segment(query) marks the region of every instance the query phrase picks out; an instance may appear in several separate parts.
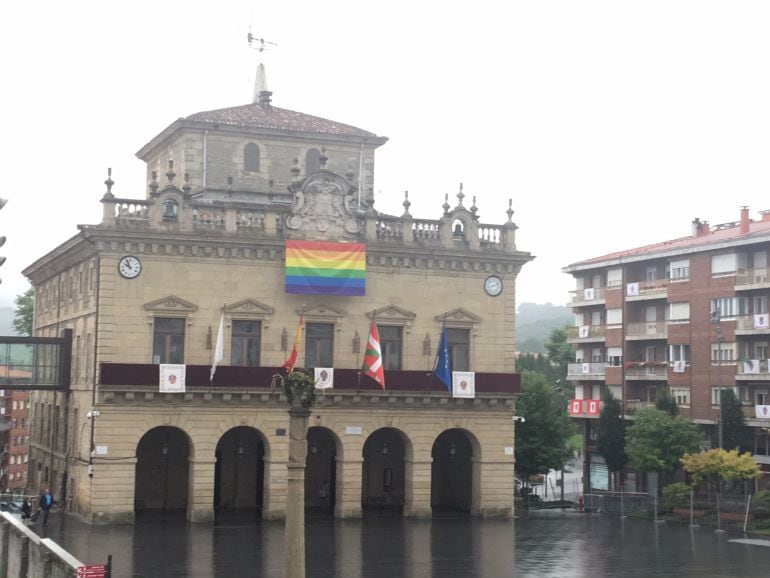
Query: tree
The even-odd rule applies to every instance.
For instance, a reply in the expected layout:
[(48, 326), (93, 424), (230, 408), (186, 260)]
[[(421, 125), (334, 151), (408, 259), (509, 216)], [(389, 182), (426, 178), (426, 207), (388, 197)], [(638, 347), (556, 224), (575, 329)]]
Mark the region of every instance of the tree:
[(604, 404), (597, 423), (597, 449), (604, 459), (611, 474), (621, 471), (628, 461), (628, 457), (625, 450), (626, 440), (626, 423), (623, 419), (620, 402), (612, 394), (608, 389), (604, 399)]
[(638, 411), (633, 425), (628, 429), (626, 448), (630, 464), (639, 470), (648, 473), (673, 473), (680, 464), (680, 460), (685, 453), (693, 453), (699, 450), (704, 441), (703, 434), (691, 420), (683, 417), (673, 417), (669, 414), (656, 408), (646, 408)]
[(656, 404), (656, 408), (662, 411), (669, 413), (672, 417), (676, 417), (679, 413), (679, 408), (674, 398), (669, 394), (668, 390), (664, 389), (661, 397), (657, 400)]
[(17, 334), (31, 337), (33, 329), (34, 301), (34, 289), (30, 286), (24, 293), (17, 296), (14, 301), (16, 308), (13, 323), (13, 327)]
[(516, 470), (524, 479), (534, 474), (545, 473), (552, 469), (560, 469), (562, 465), (566, 440), (572, 432), (572, 425), (562, 407), (560, 396), (556, 394), (554, 387), (541, 372), (524, 372), (523, 377), (522, 393), (517, 403), (517, 415), (524, 417), (524, 422), (516, 421), (515, 426), (516, 441), (515, 447)]
[(567, 333), (566, 328), (553, 329), (548, 340), (545, 344), (545, 348), (548, 355), (548, 358), (556, 373), (553, 377), (553, 381), (560, 380), (561, 384), (566, 384), (568, 364), (572, 362), (574, 358), (574, 353), (572, 347), (567, 341)]
[(756, 478), (761, 475), (761, 468), (749, 452), (741, 454), (738, 450), (727, 450), (714, 448), (709, 450), (697, 453), (687, 453), (680, 459), (685, 469), (692, 476), (693, 481), (697, 484), (705, 480), (716, 483), (720, 486), (719, 482), (723, 480), (744, 480)]
[(750, 442), (751, 430), (745, 424), (745, 419), (740, 402), (731, 388), (726, 388), (721, 390), (721, 410), (723, 434), (723, 449), (729, 450), (738, 449), (742, 451), (748, 451), (752, 448)]

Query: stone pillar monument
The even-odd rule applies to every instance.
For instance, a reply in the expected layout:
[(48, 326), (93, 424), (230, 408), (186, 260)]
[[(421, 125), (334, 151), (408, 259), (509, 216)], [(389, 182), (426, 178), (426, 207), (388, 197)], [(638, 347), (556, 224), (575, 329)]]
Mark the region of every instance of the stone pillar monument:
[(305, 578), (305, 502), (304, 489), (307, 448), (307, 438), (308, 421), (315, 398), (315, 384), (313, 378), (303, 372), (292, 371), (282, 380), (282, 389), (289, 405), (289, 458), (287, 468), (287, 497), (284, 547), (285, 551), (285, 578)]

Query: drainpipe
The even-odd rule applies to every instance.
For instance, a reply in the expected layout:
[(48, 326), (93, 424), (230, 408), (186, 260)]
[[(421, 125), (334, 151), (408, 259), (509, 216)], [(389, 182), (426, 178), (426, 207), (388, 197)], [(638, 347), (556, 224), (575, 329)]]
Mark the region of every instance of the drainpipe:
[(208, 129), (205, 129), (203, 137), (203, 162), (202, 185), (204, 191), (207, 187), (207, 143)]

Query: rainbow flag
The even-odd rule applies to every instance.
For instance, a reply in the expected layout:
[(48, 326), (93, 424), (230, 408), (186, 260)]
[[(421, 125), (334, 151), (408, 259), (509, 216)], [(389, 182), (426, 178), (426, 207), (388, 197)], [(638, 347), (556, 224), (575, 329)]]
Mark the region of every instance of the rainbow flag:
[(339, 243), (335, 242), (286, 240), (286, 292), (294, 294), (320, 294), (350, 296), (365, 296), (365, 243)]

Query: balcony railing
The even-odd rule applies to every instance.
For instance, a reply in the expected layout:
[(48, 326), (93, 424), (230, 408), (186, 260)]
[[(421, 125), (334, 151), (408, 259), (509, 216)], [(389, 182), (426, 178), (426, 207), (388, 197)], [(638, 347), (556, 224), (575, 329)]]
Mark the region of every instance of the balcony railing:
[(598, 287), (596, 288), (590, 288), (571, 291), (571, 302), (573, 305), (579, 303), (595, 303), (604, 301), (605, 297), (605, 287)]
[(665, 339), (667, 336), (667, 321), (653, 321), (651, 322), (638, 322), (626, 324), (626, 338), (641, 340), (644, 339)]
[(581, 379), (604, 379), (607, 363), (599, 363), (593, 362), (591, 363), (572, 363), (568, 364), (568, 379), (580, 380)]
[(569, 340), (603, 340), (605, 337), (605, 326), (601, 325), (583, 325), (576, 327), (568, 327), (567, 332), (567, 336)]
[(746, 288), (746, 286), (759, 287), (770, 287), (770, 278), (767, 268), (757, 268), (755, 269), (748, 269), (737, 272), (735, 278), (735, 285), (737, 290), (740, 287)]
[(625, 375), (626, 379), (641, 380), (665, 380), (668, 376), (668, 369), (667, 364), (655, 362), (629, 362), (626, 367)]
[(668, 284), (668, 279), (662, 279), (660, 280), (649, 281), (631, 282), (626, 284), (626, 300), (634, 300), (657, 299), (662, 298), (667, 296)]
[(763, 334), (770, 333), (770, 315), (766, 313), (762, 314), (746, 315), (735, 317), (736, 325), (736, 332), (741, 332), (741, 334)]
[(736, 378), (743, 380), (767, 380), (770, 376), (770, 365), (767, 359), (746, 359), (735, 363), (736, 371)]
[[(186, 388), (196, 390), (230, 388), (261, 390), (269, 390), (276, 385), (275, 375), (285, 375), (286, 371), (282, 368), (270, 367), (252, 367), (218, 366), (212, 383), (210, 379), (210, 365), (187, 365), (185, 373)], [(100, 363), (101, 386), (159, 386), (159, 366), (155, 364), (138, 364)], [(447, 392), (446, 386), (428, 371), (385, 370), (386, 391)], [(517, 395), (520, 391), (521, 375), (516, 373), (475, 373), (475, 390), (477, 394)], [(376, 382), (355, 369), (334, 368), (334, 390), (381, 390)]]
[(651, 402), (632, 399), (626, 401), (626, 412), (632, 414), (641, 409), (652, 408), (656, 406), (655, 402)]

